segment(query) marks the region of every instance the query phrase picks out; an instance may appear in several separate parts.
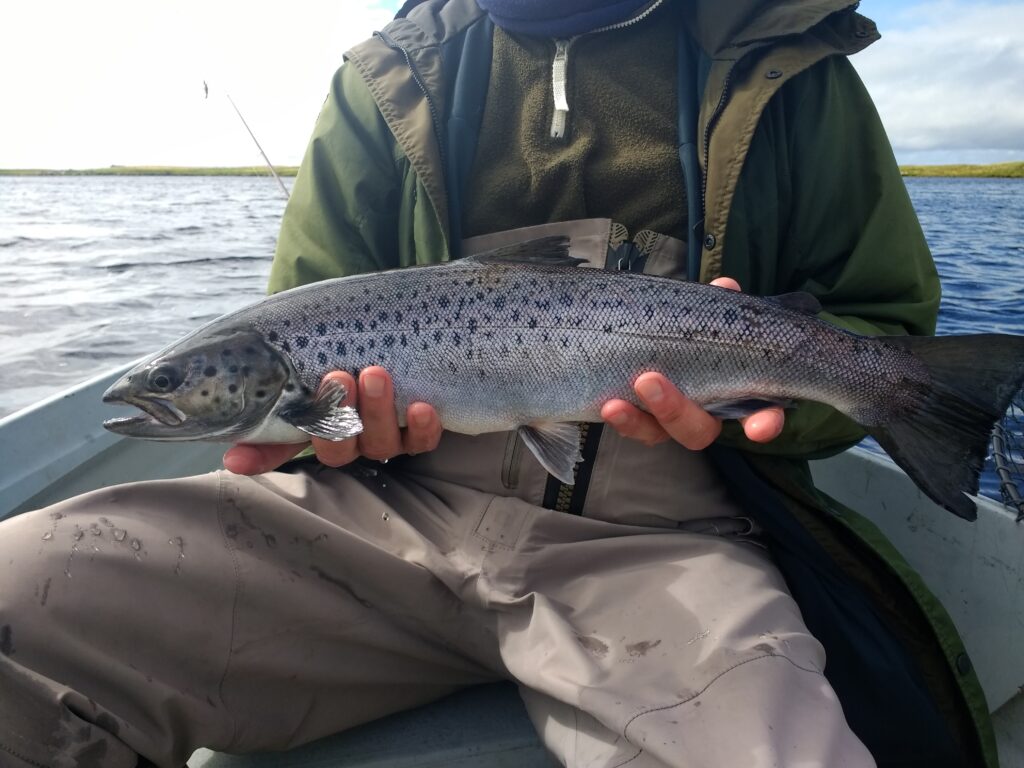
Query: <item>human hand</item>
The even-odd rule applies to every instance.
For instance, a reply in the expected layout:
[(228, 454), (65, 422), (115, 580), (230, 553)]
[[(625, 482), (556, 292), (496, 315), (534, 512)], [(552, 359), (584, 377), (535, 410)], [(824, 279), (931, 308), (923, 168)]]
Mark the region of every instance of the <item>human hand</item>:
[[(361, 456), (377, 460), (386, 460), (398, 455), (421, 453), (435, 449), (442, 434), (440, 418), (432, 406), (419, 402), (409, 404), (406, 413), (407, 428), (400, 429), (395, 411), (393, 383), (386, 370), (376, 365), (363, 370), (360, 374), (358, 385), (348, 372), (331, 372), (324, 377), (341, 383), (349, 394), (341, 404), (358, 408), (365, 429), (358, 437), (337, 442), (312, 437), (311, 442), (318, 459), (325, 465), (336, 467), (350, 463)], [(308, 443), (295, 444), (245, 444), (233, 446), (224, 454), (224, 467), (233, 473), (249, 475), (272, 471), (304, 449)]]
[[(692, 450), (702, 450), (711, 444), (721, 432), (722, 422), (682, 394), (666, 377), (659, 373), (650, 372), (641, 375), (633, 385), (637, 395), (646, 408), (646, 412), (624, 400), (614, 399), (604, 404), (601, 410), (601, 417), (622, 435), (652, 445), (672, 439)], [(771, 441), (781, 433), (784, 423), (784, 413), (781, 407), (771, 407), (756, 412), (740, 420), (747, 438), (754, 442), (763, 443)], [(739, 291), (740, 285), (732, 278), (720, 278), (712, 281), (713, 285)]]

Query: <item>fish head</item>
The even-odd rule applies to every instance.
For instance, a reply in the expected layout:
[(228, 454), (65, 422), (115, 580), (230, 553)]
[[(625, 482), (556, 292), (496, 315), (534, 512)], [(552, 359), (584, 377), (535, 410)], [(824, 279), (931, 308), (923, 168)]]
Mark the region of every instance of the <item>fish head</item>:
[(291, 379), (292, 370), (281, 354), (266, 342), (260, 333), (250, 328), (206, 327), (174, 344), (130, 370), (104, 393), (103, 402), (135, 406), (143, 412), (138, 415), (107, 420), (104, 424), (105, 429), (126, 436), (162, 440), (228, 440), (252, 432), (268, 417)]

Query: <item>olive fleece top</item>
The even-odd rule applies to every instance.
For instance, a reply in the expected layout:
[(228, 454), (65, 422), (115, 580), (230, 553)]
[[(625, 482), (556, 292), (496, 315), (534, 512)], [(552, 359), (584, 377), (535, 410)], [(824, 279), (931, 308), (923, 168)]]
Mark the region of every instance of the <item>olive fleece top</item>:
[(556, 51), (556, 40), (515, 35), (495, 28), (490, 79), (477, 151), (465, 198), (464, 233), (467, 237), (524, 226), (583, 218), (610, 218), (625, 225), (631, 234), (646, 229), (686, 240), (686, 200), (678, 153), (676, 73), (677, 27), (669, 8), (661, 7), (648, 16), (625, 28), (579, 36), (568, 41), (566, 64), (566, 96), (569, 107), (564, 138), (551, 136), (555, 109), (551, 70)]

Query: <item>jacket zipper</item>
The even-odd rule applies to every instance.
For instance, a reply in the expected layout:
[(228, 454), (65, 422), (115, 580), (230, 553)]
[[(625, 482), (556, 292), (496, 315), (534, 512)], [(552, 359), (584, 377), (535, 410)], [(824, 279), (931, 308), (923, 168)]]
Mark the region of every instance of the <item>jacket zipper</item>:
[(418, 70), (413, 62), (409, 52), (386, 33), (380, 31), (373, 33), (378, 37), (390, 48), (402, 54), (417, 86), (423, 94), (427, 103), (438, 145), (441, 166), (446, 168), (446, 147), (439, 113), (434, 100), (424, 83)]
[(726, 74), (720, 98), (709, 120), (704, 133), (703, 150), (704, 160), (702, 178), (701, 203), (701, 220), (703, 221), (706, 211), (707, 179), (707, 172), (710, 150), (711, 134), (722, 112), (728, 96), (733, 72), (732, 67)]
[(555, 53), (552, 65), (552, 89), (554, 109), (550, 131), (551, 138), (561, 139), (565, 136), (569, 107), (567, 98), (568, 60), (569, 51), (575, 41), (585, 36), (626, 28), (640, 22), (663, 4), (664, 0), (655, 0), (634, 17), (615, 24), (609, 25), (566, 39), (555, 39)]

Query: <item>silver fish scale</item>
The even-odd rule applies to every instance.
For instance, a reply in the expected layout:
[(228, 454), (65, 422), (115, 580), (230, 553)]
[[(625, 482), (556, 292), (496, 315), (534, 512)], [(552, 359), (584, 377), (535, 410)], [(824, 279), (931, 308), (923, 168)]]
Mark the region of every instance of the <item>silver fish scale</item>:
[(636, 402), (630, 384), (644, 371), (660, 371), (702, 406), (751, 399), (809, 399), (830, 403), (866, 426), (878, 423), (911, 404), (914, 390), (927, 379), (922, 366), (900, 348), (844, 332), (771, 301), (713, 287), (642, 275), (581, 268), (465, 262), (406, 269), (321, 282), (283, 293), (237, 313), (232, 319), (249, 324), (291, 360), (304, 386), (314, 390), (324, 374), (335, 369), (356, 373), (369, 365), (383, 365), (394, 378), (399, 414), (414, 400), (433, 404), (447, 427), (469, 434), (511, 428), (530, 421), (597, 421), (600, 404), (614, 397)]

